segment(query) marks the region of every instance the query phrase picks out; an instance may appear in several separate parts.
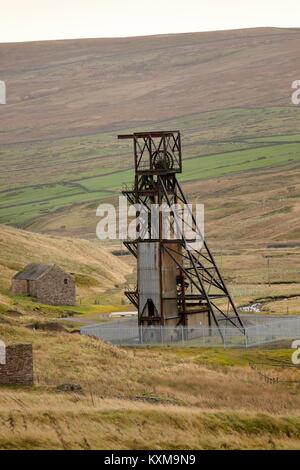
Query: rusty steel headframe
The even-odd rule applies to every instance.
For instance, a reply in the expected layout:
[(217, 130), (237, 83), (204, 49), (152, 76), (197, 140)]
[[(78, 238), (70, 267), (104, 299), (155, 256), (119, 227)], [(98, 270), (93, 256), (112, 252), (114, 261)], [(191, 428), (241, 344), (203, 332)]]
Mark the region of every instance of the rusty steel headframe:
[[(213, 255), (204, 239), (201, 249), (190, 249), (190, 241), (185, 238), (183, 229), (182, 236), (174, 241), (163, 238), (160, 223), (158, 235), (153, 239), (149, 225), (148, 230), (147, 243), (157, 243), (159, 247), (160, 268), (160, 280), (164, 274), (162, 270), (162, 257), (167, 255), (176, 267), (176, 301), (177, 305), (176, 314), (171, 320), (178, 325), (189, 326), (189, 319), (196, 314), (206, 316), (208, 326), (216, 325), (222, 337), (224, 333), (223, 324), (236, 327), (245, 335), (244, 327), (232, 297), (218, 268)], [(152, 204), (166, 204), (171, 208), (176, 204), (180, 206), (187, 205), (188, 201), (176, 177), (176, 173), (182, 173), (181, 139), (179, 131), (149, 131), (117, 136), (121, 139), (133, 139), (135, 170), (135, 178), (133, 188), (122, 191), (131, 204), (143, 204), (150, 213)], [(139, 311), (139, 325), (161, 325), (166, 326), (171, 317), (166, 317), (165, 306), (168, 299), (160, 290), (160, 313), (155, 312), (151, 317), (144, 315), (145, 306), (140, 304), (140, 292), (138, 287), (125, 291), (126, 295)], [(131, 253), (138, 259), (138, 247), (140, 243), (145, 243), (144, 239), (127, 240), (123, 243)], [(194, 216), (191, 211), (191, 218), (194, 231), (201, 233)], [(174, 219), (172, 223), (175, 224), (175, 217), (173, 213)], [(176, 217), (181, 217), (180, 212)], [(181, 218), (183, 225), (185, 220)], [(168, 301), (174, 301), (174, 297)]]

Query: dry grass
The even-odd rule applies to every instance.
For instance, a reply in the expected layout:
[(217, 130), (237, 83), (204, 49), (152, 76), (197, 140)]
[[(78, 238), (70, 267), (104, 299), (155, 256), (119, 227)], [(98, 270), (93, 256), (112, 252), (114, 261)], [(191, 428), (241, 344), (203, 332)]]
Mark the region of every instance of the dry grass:
[(4, 397), (6, 407), (1, 412), (0, 448), (5, 449), (153, 449), (294, 449), (299, 448), (300, 428), (300, 417), (274, 416), (266, 413), (260, 414), (245, 412), (214, 411), (190, 407), (182, 408), (170, 406), (143, 404), (117, 400), (85, 399), (74, 397), (52, 397), (40, 395), (28, 400), (28, 395), (8, 394)]
[[(75, 274), (78, 298), (85, 300), (94, 299), (108, 289), (114, 289), (116, 285), (122, 285), (126, 280), (126, 276), (131, 272), (132, 268), (111, 254), (97, 243), (79, 239), (62, 238), (36, 234), (1, 225), (0, 246), (0, 273), (1, 279), (0, 308), (5, 309), (10, 308), (19, 303), (22, 311), (22, 306), (26, 308), (26, 300), (9, 297), (7, 290), (10, 286), (12, 276), (30, 262), (55, 263)], [(34, 310), (34, 305), (30, 304), (29, 309)]]
[[(116, 259), (96, 244), (77, 239), (43, 236), (1, 226), (0, 245), (0, 311), (6, 313), (1, 317), (15, 326), (0, 323), (0, 338), (8, 342), (31, 342), (34, 349), (35, 386), (31, 389), (0, 387), (0, 449), (91, 449), (264, 448), (300, 448), (300, 403), (299, 386), (285, 383), (267, 384), (249, 365), (250, 361), (263, 362), (268, 359), (289, 360), (290, 351), (265, 349), (248, 351), (163, 349), (120, 349), (95, 340), (65, 333), (32, 331), (17, 325), (24, 320), (7, 315), (7, 310), (19, 310), (26, 314), (24, 322), (43, 317), (43, 312), (34, 310), (34, 305), (8, 295), (10, 276), (29, 262), (54, 262), (79, 276), (79, 295), (89, 299), (109, 288), (104, 297), (113, 297), (131, 270), (132, 260)], [(259, 30), (179, 35), (133, 39), (71, 41), (39, 44), (2, 45), (6, 52), (7, 82), (12, 90), (11, 103), (6, 114), (3, 142), (28, 141), (28, 146), (6, 147), (7, 165), (3, 170), (3, 186), (13, 187), (34, 184), (28, 193), (28, 201), (35, 201), (41, 188), (36, 183), (54, 182), (102, 171), (132, 163), (126, 146), (111, 147), (112, 134), (101, 134), (101, 138), (63, 139), (69, 135), (86, 136), (100, 130), (146, 124), (151, 109), (153, 122), (174, 118), (177, 127), (186, 129), (186, 156), (216, 152), (216, 135), (221, 148), (232, 150), (238, 141), (251, 136), (298, 132), (296, 108), (274, 109), (272, 116), (267, 117), (269, 106), (286, 106), (287, 79), (294, 80), (299, 36), (298, 30)], [(192, 199), (206, 203), (206, 233), (213, 246), (219, 264), (239, 304), (277, 295), (298, 296), (276, 302), (271, 299), (263, 306), (267, 312), (286, 313), (299, 313), (299, 249), (292, 245), (299, 240), (299, 168), (292, 166), (185, 183), (185, 189)], [(31, 229), (83, 236), (95, 233), (95, 204), (76, 204), (67, 210), (47, 213), (45, 204), (38, 224), (32, 223)], [(80, 383), (84, 393), (57, 393), (56, 386), (67, 382)], [(11, 205), (26, 202), (17, 190), (4, 194)], [(286, 66), (285, 76), (274, 82), (274, 67), (284, 59)], [(44, 187), (43, 200), (56, 196), (56, 190), (64, 193), (66, 187)], [(283, 369), (280, 373), (283, 380), (299, 380), (297, 370)], [(215, 63), (218, 68), (218, 78), (224, 85), (217, 94), (214, 80), (206, 78), (215, 75)], [(219, 113), (199, 114), (199, 122), (181, 117), (217, 109)], [(270, 256), (271, 283), (269, 288), (265, 255)], [(98, 78), (93, 69), (103, 69), (100, 99)], [(166, 106), (170, 90), (177, 103), (173, 108)], [(100, 100), (106, 111), (99, 117), (99, 107), (93, 104)], [(268, 372), (272, 377), (280, 372), (269, 365)], [(70, 76), (74, 77), (72, 88), (64, 86)], [(277, 242), (291, 243), (284, 248), (276, 247)], [(249, 113), (239, 107), (249, 105), (253, 108)], [(255, 87), (248, 72), (250, 61)], [(61, 103), (73, 103), (72, 111)], [(46, 139), (58, 139), (49, 147)], [(68, 190), (77, 192), (78, 188), (72, 185)], [(181, 81), (184, 66), (186, 82)], [(272, 78), (267, 81), (259, 79), (267, 75)], [(28, 82), (35, 93), (27, 90)], [(39, 147), (34, 139), (42, 139)], [(53, 73), (48, 75), (49, 62)], [(47, 177), (43, 174), (46, 161)], [(51, 309), (49, 316), (57, 315)], [(237, 108), (234, 114), (229, 108)]]
[[(264, 383), (256, 372), (249, 367), (249, 360), (260, 361), (275, 358), (287, 360), (291, 352), (287, 350), (238, 351), (178, 349), (120, 349), (93, 339), (64, 333), (34, 332), (18, 327), (14, 328), (2, 325), (0, 329), (0, 336), (8, 342), (32, 341), (34, 348), (36, 385), (33, 389), (19, 388), (0, 388), (0, 448), (101, 448), (112, 449), (241, 448), (298, 448), (300, 435), (300, 401), (299, 388), (293, 385), (283, 384), (272, 385)], [(58, 393), (55, 386), (65, 382), (80, 383), (84, 393)], [(276, 371), (269, 368), (267, 373), (275, 375)], [(287, 376), (292, 377), (290, 372), (282, 372)], [(295, 377), (300, 374), (296, 372), (291, 373)]]

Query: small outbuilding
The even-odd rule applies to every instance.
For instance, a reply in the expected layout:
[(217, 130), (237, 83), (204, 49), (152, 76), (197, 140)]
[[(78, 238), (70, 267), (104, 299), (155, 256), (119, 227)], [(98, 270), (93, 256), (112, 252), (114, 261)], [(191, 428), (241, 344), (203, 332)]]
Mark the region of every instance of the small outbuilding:
[(70, 274), (66, 272), (60, 267), (56, 265), (36, 264), (33, 263), (28, 265), (21, 271), (16, 274), (12, 279), (11, 289), (14, 294), (20, 294), (27, 295), (36, 299), (38, 302), (51, 305), (75, 305), (76, 301), (76, 289), (74, 277)]

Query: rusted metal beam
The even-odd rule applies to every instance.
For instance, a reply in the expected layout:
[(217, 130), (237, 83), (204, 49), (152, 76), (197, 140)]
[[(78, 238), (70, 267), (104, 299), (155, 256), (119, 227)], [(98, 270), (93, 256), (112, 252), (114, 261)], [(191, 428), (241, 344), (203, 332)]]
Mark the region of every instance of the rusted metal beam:
[[(153, 243), (158, 245), (159, 250), (157, 254), (158, 272), (152, 274), (158, 276), (157, 292), (151, 293), (151, 278), (148, 285), (139, 285), (137, 291), (125, 293), (139, 309), (139, 320), (141, 324), (155, 325), (159, 322), (163, 326), (175, 318), (179, 318), (179, 324), (188, 325), (189, 315), (202, 314), (207, 316), (209, 325), (215, 324), (218, 328), (221, 337), (224, 337), (219, 322), (227, 321), (244, 333), (243, 324), (229, 291), (205, 239), (200, 250), (190, 250), (189, 246), (194, 240), (186, 239), (183, 234), (180, 239), (167, 239), (163, 237), (160, 214), (159, 229), (153, 238), (150, 230), (147, 231), (148, 239), (141, 238), (123, 243), (136, 258), (139, 266), (139, 245), (147, 242), (150, 252), (156, 253)], [(176, 173), (180, 173), (182, 169), (181, 139), (179, 131), (151, 131), (120, 135), (118, 139), (132, 139), (134, 147), (135, 177), (133, 189), (123, 192), (131, 204), (140, 203), (144, 204), (150, 215), (152, 205), (165, 203), (171, 208), (174, 203), (188, 204), (187, 199), (176, 177)], [(173, 290), (171, 294), (166, 295), (164, 284), (164, 276), (169, 276), (169, 283)], [(201, 232), (192, 213), (191, 227), (201, 238)], [(147, 309), (149, 300), (155, 304), (155, 315), (150, 315)], [(181, 214), (172, 214), (174, 230)], [(227, 299), (227, 308), (216, 305), (216, 301)], [(175, 302), (176, 307), (167, 307)], [(171, 315), (170, 308), (175, 309)], [(168, 274), (171, 265), (173, 270)], [(186, 223), (182, 217), (181, 222)]]

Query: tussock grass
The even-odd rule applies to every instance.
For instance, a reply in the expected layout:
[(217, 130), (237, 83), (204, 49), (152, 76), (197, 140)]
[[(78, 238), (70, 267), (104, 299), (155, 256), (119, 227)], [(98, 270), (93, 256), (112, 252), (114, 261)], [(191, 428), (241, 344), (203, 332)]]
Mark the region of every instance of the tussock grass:
[[(299, 389), (296, 385), (280, 384), (274, 385), (266, 384), (249, 366), (250, 361), (258, 362), (278, 358), (287, 361), (291, 351), (271, 349), (245, 351), (180, 349), (174, 348), (123, 349), (86, 337), (64, 333), (36, 331), (1, 324), (0, 335), (6, 342), (32, 342), (34, 351), (35, 386), (31, 389), (19, 387), (0, 387), (0, 449), (18, 448), (83, 449), (93, 448), (118, 449), (143, 449), (281, 448), (299, 448), (300, 424), (300, 400)], [(79, 383), (83, 388), (83, 393), (63, 393), (56, 390), (57, 385), (68, 382)], [(277, 374), (270, 367), (269, 374)], [(300, 374), (295, 370), (294, 377)]]
[(37, 399), (29, 405), (24, 398), (22, 404), (16, 405), (13, 412), (7, 410), (1, 411), (0, 448), (5, 449), (120, 449), (255, 449), (271, 449), (298, 448), (300, 433), (300, 417), (272, 416), (266, 413), (257, 415), (245, 412), (233, 413), (226, 411), (214, 412), (209, 410), (189, 407), (184, 409), (171, 406), (158, 406), (139, 404), (126, 401), (108, 400), (97, 400), (93, 403), (87, 399), (75, 402), (64, 397), (58, 400), (50, 401), (46, 404)]
[[(40, 305), (27, 297), (13, 296), (9, 291), (12, 276), (27, 264), (32, 262), (39, 263), (57, 264), (75, 275), (77, 287), (77, 303), (87, 304), (86, 299), (90, 304), (108, 289), (114, 289), (116, 285), (122, 285), (126, 280), (126, 276), (130, 274), (132, 270), (130, 266), (114, 256), (96, 242), (78, 239), (55, 237), (28, 232), (10, 227), (1, 225), (0, 246), (0, 271), (1, 275), (0, 296), (0, 309), (6, 310), (13, 309), (18, 310), (22, 313), (32, 314), (39, 309), (39, 314), (49, 314), (55, 317), (73, 309), (66, 307), (49, 307)], [(79, 306), (78, 313), (85, 313), (84, 308)], [(93, 313), (93, 309), (89, 308), (86, 313)], [(111, 299), (111, 304), (117, 299)], [(101, 313), (100, 307), (97, 312)]]

